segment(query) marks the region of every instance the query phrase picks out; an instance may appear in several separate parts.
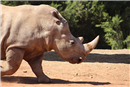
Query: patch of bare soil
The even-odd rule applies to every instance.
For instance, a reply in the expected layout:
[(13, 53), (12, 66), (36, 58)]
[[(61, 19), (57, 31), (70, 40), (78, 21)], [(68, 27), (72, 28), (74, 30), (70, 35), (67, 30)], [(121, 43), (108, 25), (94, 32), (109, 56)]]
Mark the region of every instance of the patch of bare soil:
[[(71, 64), (67, 62), (62, 59), (53, 51), (46, 53), (45, 53), (42, 65), (44, 73), (52, 79), (52, 83), (37, 83), (37, 81), (36, 76), (35, 76), (27, 62), (23, 61), (20, 67), (16, 73), (10, 76), (5, 76), (1, 78), (1, 86), (4, 87), (130, 87), (130, 50), (126, 49), (120, 50), (97, 50), (95, 49), (89, 54), (84, 62), (80, 64)], [(5, 61), (1, 61), (1, 65), (3, 66), (7, 63)]]

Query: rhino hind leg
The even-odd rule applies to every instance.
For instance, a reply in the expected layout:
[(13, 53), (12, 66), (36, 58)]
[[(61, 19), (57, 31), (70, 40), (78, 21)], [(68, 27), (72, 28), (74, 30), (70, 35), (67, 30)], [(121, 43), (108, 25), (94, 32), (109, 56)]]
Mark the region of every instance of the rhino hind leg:
[(7, 65), (5, 67), (1, 67), (1, 76), (7, 75), (11, 75), (17, 71), (22, 61), (24, 54), (24, 50), (16, 48), (10, 48), (6, 53), (6, 57)]
[(38, 82), (41, 83), (50, 83), (51, 81), (43, 72), (42, 67), (41, 63), (42, 65), (43, 55), (43, 54), (39, 56), (28, 61), (27, 61), (31, 67), (33, 72), (34, 72), (38, 79)]

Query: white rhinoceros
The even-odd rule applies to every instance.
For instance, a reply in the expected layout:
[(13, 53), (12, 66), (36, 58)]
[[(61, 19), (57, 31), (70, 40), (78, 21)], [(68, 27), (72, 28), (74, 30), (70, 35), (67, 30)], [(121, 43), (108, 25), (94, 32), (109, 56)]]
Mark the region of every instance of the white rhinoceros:
[(43, 72), (41, 64), (43, 59), (43, 53), (51, 50), (54, 49), (57, 54), (62, 58), (67, 61), (74, 64), (76, 63), (80, 63), (85, 60), (86, 57), (89, 52), (93, 49), (94, 49), (98, 42), (99, 38), (99, 36), (98, 36), (92, 41), (88, 43), (84, 44), (82, 44), (83, 40), (83, 37), (81, 37), (75, 38), (71, 33), (69, 29), (69, 26), (67, 22), (61, 15), (58, 10), (50, 6), (46, 5), (33, 6), (31, 5), (25, 5), (13, 7), (2, 5), (1, 6), (1, 34), (1, 58), (2, 60), (6, 59), (8, 65), (2, 68), (1, 69), (1, 76), (8, 75), (10, 75), (16, 72), (20, 65), (23, 59), (27, 61), (31, 67), (33, 72), (34, 72), (38, 79), (38, 82), (50, 82), (50, 80)]

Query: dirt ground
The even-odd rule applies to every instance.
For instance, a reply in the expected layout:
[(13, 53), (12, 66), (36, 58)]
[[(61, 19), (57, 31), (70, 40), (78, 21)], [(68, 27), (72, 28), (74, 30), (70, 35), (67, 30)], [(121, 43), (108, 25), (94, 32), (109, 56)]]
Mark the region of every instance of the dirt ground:
[[(46, 75), (52, 79), (52, 83), (37, 83), (37, 80), (29, 65), (23, 59), (23, 61), (20, 67), (16, 73), (10, 76), (5, 76), (1, 78), (1, 86), (4, 87), (130, 87), (130, 50), (126, 49), (120, 50), (99, 50), (95, 49), (89, 54), (84, 62), (80, 64), (71, 64), (63, 60), (53, 51), (46, 53), (45, 53), (42, 65), (43, 66), (43, 70)], [(1, 65), (3, 66), (5, 65), (5, 61), (1, 61)]]

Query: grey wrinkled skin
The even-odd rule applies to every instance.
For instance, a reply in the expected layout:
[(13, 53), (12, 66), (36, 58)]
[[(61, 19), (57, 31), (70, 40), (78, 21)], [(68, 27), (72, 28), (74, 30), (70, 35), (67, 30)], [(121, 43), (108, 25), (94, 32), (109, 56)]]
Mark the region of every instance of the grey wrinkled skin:
[(18, 69), (23, 59), (26, 60), (31, 67), (33, 72), (34, 72), (38, 79), (38, 82), (51, 82), (51, 81), (43, 72), (41, 64), (42, 62), (43, 57), (43, 53), (47, 52), (53, 49), (54, 49), (57, 54), (62, 58), (67, 61), (73, 64), (78, 63), (80, 63), (85, 60), (86, 57), (89, 52), (95, 47), (98, 42), (99, 38), (99, 36), (98, 36), (91, 42), (86, 44), (82, 44), (83, 40), (83, 37), (81, 37), (75, 38), (71, 33), (69, 29), (69, 26), (67, 22), (61, 15), (58, 10), (54, 8), (47, 5), (41, 5), (37, 6), (25, 5), (13, 7), (2, 5), (1, 6), (1, 14), (0, 12), (1, 18), (1, 58), (2, 60), (6, 59), (7, 63), (7, 66), (3, 66), (1, 69), (1, 76), (10, 75), (16, 72)]

